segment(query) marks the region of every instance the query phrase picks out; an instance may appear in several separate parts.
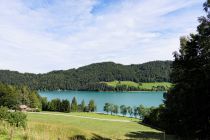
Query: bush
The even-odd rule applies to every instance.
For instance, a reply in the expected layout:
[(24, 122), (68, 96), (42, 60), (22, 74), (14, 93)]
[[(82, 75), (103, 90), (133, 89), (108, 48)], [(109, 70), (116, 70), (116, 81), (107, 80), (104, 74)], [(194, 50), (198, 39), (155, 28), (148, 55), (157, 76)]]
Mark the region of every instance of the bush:
[(10, 112), (8, 116), (7, 121), (12, 125), (17, 127), (21, 127), (25, 128), (26, 127), (27, 115), (21, 112)]
[(0, 120), (6, 120), (8, 117), (9, 111), (8, 113), (8, 108), (6, 107), (1, 106), (0, 109)]
[(162, 114), (165, 107), (163, 106), (165, 105), (161, 105), (158, 107), (154, 108), (150, 108), (150, 110), (149, 114), (147, 114), (144, 118), (142, 122), (149, 125), (155, 126), (160, 128), (164, 127), (163, 126), (160, 116), (161, 117)]
[(22, 127), (24, 128), (26, 127), (27, 115), (21, 112), (9, 112), (7, 107), (0, 107), (0, 120), (2, 121), (6, 121), (11, 125), (18, 127)]

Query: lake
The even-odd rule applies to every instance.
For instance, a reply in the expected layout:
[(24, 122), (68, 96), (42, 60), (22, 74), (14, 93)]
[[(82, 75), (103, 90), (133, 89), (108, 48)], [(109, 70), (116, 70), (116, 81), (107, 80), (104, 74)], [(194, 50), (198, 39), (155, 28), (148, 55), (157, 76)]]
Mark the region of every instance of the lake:
[(79, 105), (84, 98), (86, 105), (88, 104), (89, 100), (93, 99), (95, 102), (97, 106), (97, 112), (103, 112), (103, 107), (106, 102), (113, 103), (113, 104), (131, 106), (131, 107), (140, 105), (141, 104), (148, 107), (153, 106), (159, 106), (159, 104), (163, 103), (163, 92), (161, 91), (155, 92), (157, 91), (150, 91), (130, 92), (103, 92), (85, 91), (40, 91), (39, 94), (43, 97), (47, 97), (48, 100), (51, 100), (56, 98), (63, 99), (68, 99), (70, 102), (75, 95), (76, 98)]

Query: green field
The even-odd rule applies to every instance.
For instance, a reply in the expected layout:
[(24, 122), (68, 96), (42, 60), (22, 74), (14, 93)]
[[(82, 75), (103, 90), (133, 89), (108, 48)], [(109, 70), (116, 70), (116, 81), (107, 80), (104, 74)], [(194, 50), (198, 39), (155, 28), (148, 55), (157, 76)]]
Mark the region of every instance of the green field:
[(167, 89), (169, 89), (172, 85), (171, 83), (167, 82), (158, 82), (142, 83), (138, 83), (130, 81), (113, 81), (109, 82), (102, 82), (105, 83), (110, 86), (115, 87), (119, 85), (125, 85), (129, 87), (131, 86), (136, 87), (142, 89), (148, 90), (152, 90), (153, 88), (154, 87), (163, 86)]
[[(95, 140), (106, 139), (152, 139), (163, 139), (163, 133), (155, 129), (139, 124), (139, 121), (137, 119), (118, 116), (105, 115), (101, 114), (91, 113), (69, 113), (47, 112), (41, 112), (39, 113), (28, 113), (28, 125), (26, 130), (20, 129), (15, 129), (13, 136), (15, 140), (29, 139), (32, 140), (56, 140), (60, 137), (60, 140), (70, 140), (74, 137), (81, 137)], [(7, 139), (10, 134), (11, 127), (4, 125), (0, 125), (0, 139)]]

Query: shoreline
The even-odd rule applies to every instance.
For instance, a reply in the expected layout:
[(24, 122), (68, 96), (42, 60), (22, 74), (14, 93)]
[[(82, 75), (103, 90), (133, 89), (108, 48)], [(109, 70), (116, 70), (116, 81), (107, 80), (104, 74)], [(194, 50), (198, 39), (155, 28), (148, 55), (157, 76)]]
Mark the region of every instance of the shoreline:
[(39, 92), (55, 92), (53, 91), (61, 92), (65, 92), (69, 91), (72, 92), (70, 91), (75, 92), (75, 91), (78, 92), (99, 92), (97, 93), (106, 92), (132, 92), (130, 93), (134, 92), (132, 93), (139, 92), (168, 92), (166, 91), (161, 91), (149, 90), (141, 91), (143, 90), (139, 91), (100, 91), (86, 90), (36, 90)]

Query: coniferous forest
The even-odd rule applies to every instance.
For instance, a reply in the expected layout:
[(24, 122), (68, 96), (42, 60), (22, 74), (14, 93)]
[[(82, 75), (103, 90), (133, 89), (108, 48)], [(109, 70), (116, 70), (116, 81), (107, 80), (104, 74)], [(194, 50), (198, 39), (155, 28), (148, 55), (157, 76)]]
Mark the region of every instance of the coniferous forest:
[[(170, 67), (172, 62), (170, 61), (154, 61), (146, 63), (137, 65), (126, 65), (118, 64), (111, 62), (97, 63), (75, 69), (55, 71), (43, 74), (21, 73), (15, 71), (3, 70), (0, 71), (0, 82), (7, 84), (19, 86), (23, 86), (23, 85), (27, 86), (31, 89), (38, 90), (82, 90), (109, 91), (113, 91), (116, 89), (105, 84), (99, 82), (105, 82), (117, 80), (122, 81), (131, 81), (139, 83), (142, 82), (169, 82), (170, 80), (169, 76), (171, 71)], [(131, 89), (132, 90), (139, 90), (137, 89)]]

